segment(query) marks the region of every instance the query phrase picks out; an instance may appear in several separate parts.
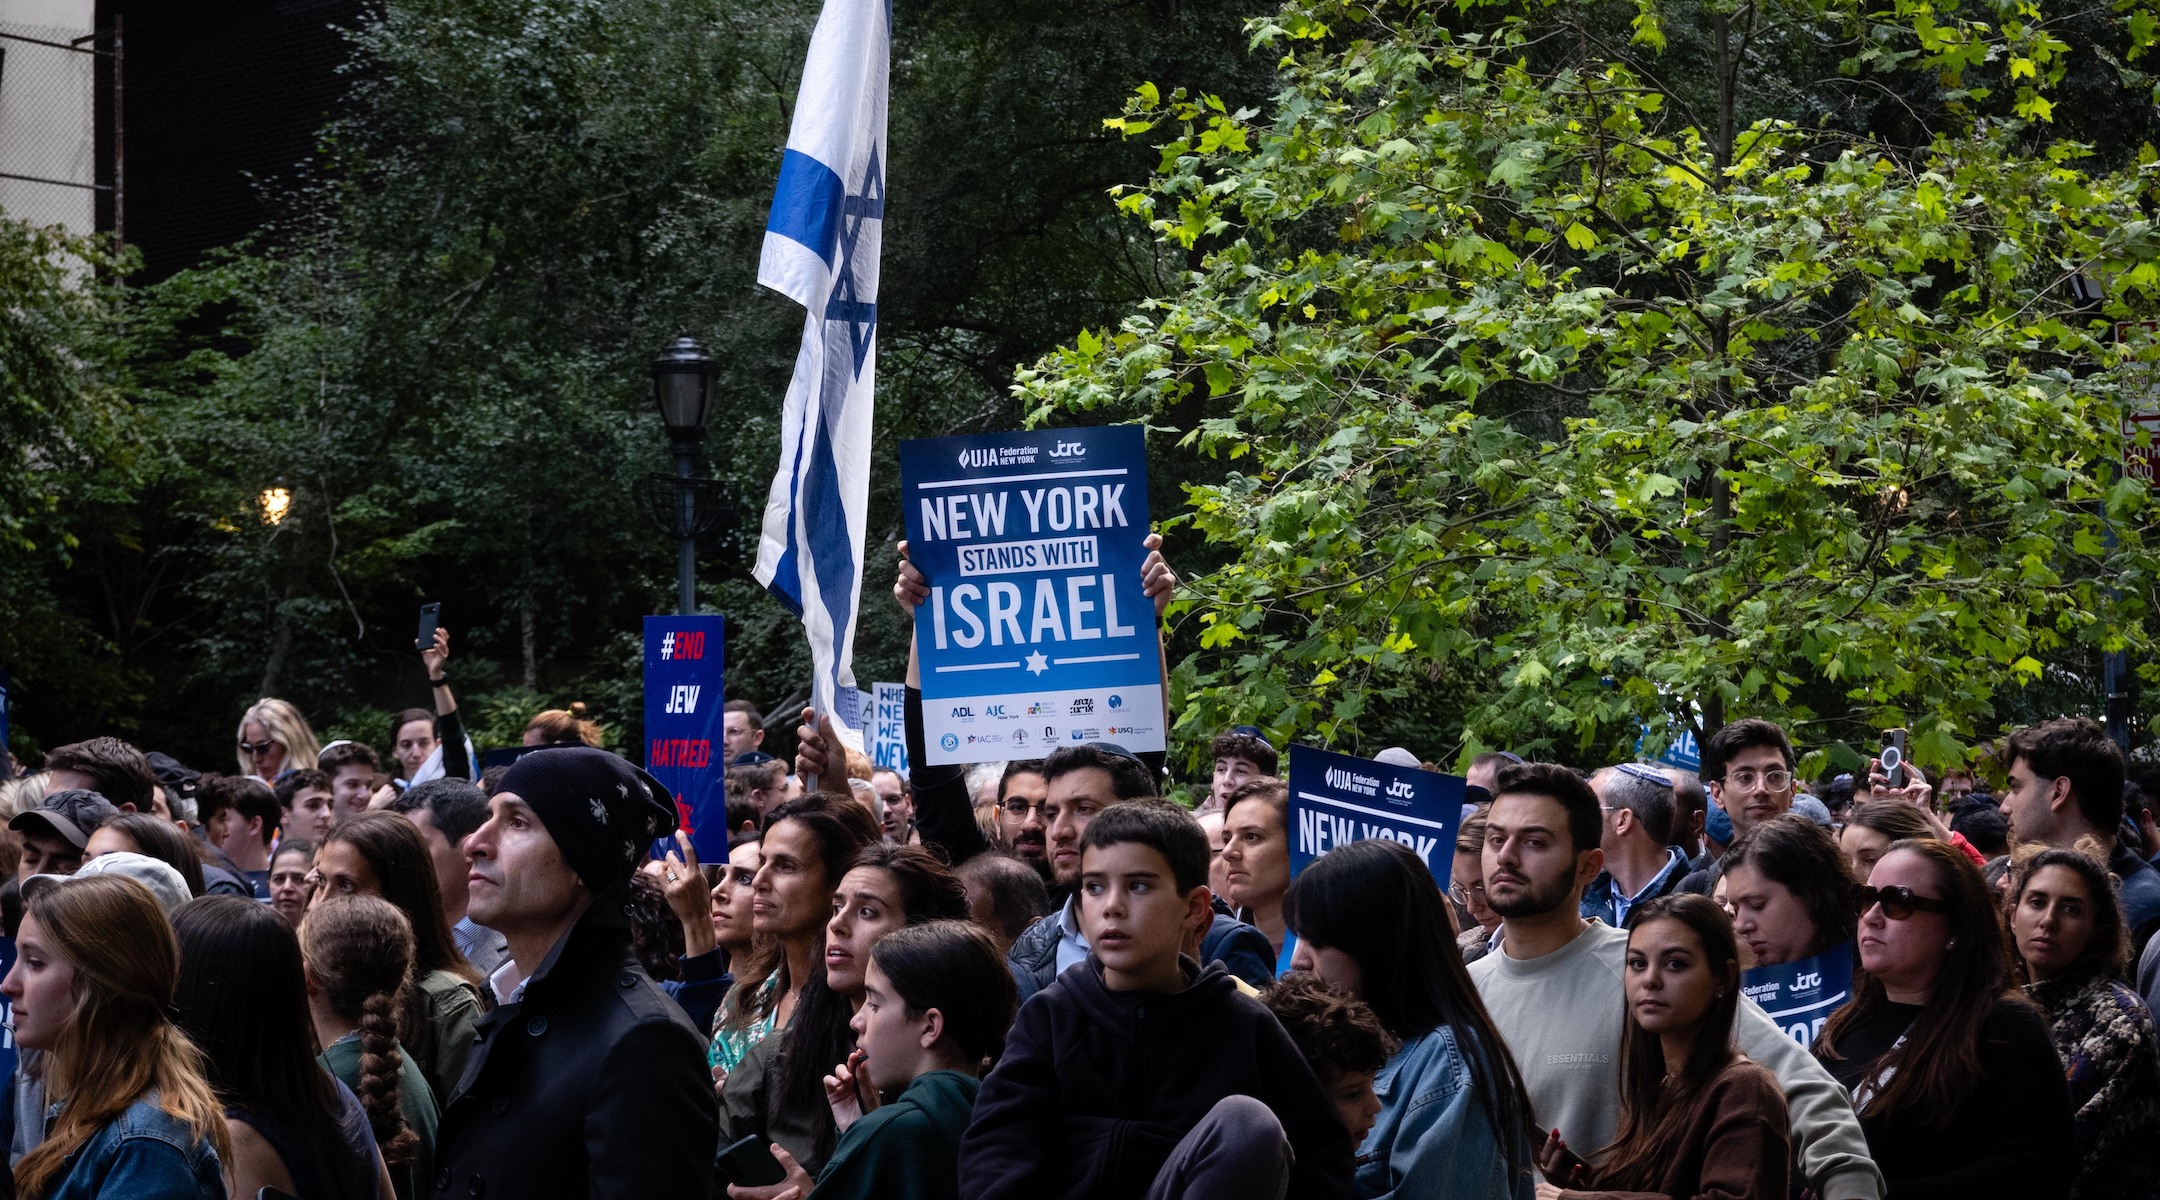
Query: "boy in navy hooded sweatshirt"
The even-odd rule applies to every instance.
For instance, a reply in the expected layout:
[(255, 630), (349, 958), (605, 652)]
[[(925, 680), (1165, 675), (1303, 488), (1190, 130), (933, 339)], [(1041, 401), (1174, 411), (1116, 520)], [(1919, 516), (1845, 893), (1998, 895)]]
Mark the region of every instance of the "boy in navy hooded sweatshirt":
[(1345, 1197), (1350, 1194), (1353, 1150), (1350, 1136), (1301, 1053), (1269, 1010), (1239, 991), (1220, 963), (1203, 968), (1179, 952), (1188, 935), (1211, 918), (1206, 838), (1188, 813), (1164, 801), (1144, 800), (1116, 804), (1094, 817), (1081, 838), (1080, 916), (1092, 953), (1024, 1004), (1001, 1059), (982, 1085), (960, 1153), (961, 1193), (975, 1200), (1129, 1200), (1136, 1197)]

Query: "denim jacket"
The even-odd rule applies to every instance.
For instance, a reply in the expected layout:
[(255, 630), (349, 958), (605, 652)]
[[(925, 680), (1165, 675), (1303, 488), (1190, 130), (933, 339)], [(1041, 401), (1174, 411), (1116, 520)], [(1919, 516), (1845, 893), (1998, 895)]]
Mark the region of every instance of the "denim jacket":
[(1454, 1030), (1444, 1026), (1410, 1039), (1377, 1073), (1373, 1087), (1383, 1107), (1358, 1156), (1353, 1190), (1361, 1199), (1415, 1197), (1419, 1200), (1531, 1200), (1534, 1193), (1528, 1130), (1516, 1130), (1516, 1160), (1525, 1169), (1512, 1181), (1484, 1108), (1475, 1094), (1469, 1064), (1457, 1045)]
[(68, 1169), (44, 1200), (227, 1200), (220, 1159), (208, 1139), (193, 1136), (182, 1123), (158, 1108), (154, 1093), (147, 1093), (89, 1138), (71, 1158)]

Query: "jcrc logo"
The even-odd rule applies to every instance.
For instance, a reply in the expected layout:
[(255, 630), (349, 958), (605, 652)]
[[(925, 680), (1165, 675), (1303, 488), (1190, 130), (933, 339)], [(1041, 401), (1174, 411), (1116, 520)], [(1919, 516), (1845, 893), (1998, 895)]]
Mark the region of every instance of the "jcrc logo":
[(669, 661), (702, 659), (705, 636), (704, 632), (666, 632), (661, 639), (660, 658)]
[(944, 750), (949, 751), (957, 749), (960, 744), (959, 738), (951, 733), (946, 733), (941, 737), (940, 745)]
[(1076, 459), (1084, 456), (1086, 452), (1085, 444), (1078, 442), (1061, 441), (1057, 442), (1054, 448), (1048, 452), (1048, 457), (1055, 459)]
[(1397, 798), (1407, 800), (1414, 798), (1415, 790), (1408, 781), (1397, 780), (1389, 783), (1385, 790), (1385, 796), (1389, 798)]
[(1095, 710), (1093, 697), (1076, 698), (1070, 703), (1069, 715), (1092, 715)]
[(1113, 710), (1121, 709), (1122, 705), (1122, 697), (1117, 694), (1111, 694), (1107, 699), (1108, 707)]

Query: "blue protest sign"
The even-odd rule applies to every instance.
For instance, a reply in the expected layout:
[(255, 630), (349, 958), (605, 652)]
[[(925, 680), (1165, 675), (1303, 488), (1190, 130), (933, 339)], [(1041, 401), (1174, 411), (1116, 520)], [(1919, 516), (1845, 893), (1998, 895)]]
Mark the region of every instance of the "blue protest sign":
[[(1692, 728), (1678, 727), (1666, 747), (1658, 756), (1656, 762), (1691, 772), (1700, 772), (1700, 753), (1696, 736)], [(1635, 745), (1635, 754), (1638, 760), (1642, 758), (1649, 739), (1650, 727), (1645, 723)]]
[(1464, 795), (1464, 778), (1364, 759), (1298, 744), (1291, 748), (1288, 780), (1292, 875), (1334, 847), (1369, 838), (1387, 838), (1407, 845), (1425, 861), (1442, 890), (1448, 885)]
[(727, 852), (724, 776), (724, 619), (715, 615), (645, 617), (644, 623), (644, 724), (647, 769), (673, 794), (682, 826), (690, 832), (701, 862), (724, 862)]
[(1831, 1016), (1851, 1000), (1854, 951), (1850, 942), (1832, 947), (1822, 955), (1794, 962), (1751, 968), (1743, 973), (1743, 992), (1761, 1007), (1779, 1028), (1805, 1048), (1810, 1045)]
[(868, 738), (872, 760), (875, 767), (895, 770), (904, 778), (908, 777), (909, 771), (905, 731), (905, 685), (896, 683), (875, 683), (874, 689), (875, 698)]
[(1140, 580), (1149, 528), (1143, 434), (1138, 425), (902, 441), (900, 455), (908, 554), (932, 590), (914, 619), (929, 764), (1040, 756), (1061, 745), (1108, 740), (1135, 752), (1166, 749), (1157, 622)]

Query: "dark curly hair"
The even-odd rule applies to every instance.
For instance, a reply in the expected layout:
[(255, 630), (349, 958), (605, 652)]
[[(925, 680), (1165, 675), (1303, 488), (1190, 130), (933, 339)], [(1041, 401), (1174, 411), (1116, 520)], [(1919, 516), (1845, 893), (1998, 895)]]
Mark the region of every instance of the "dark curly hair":
[(1259, 1000), (1274, 1014), (1300, 1052), (1325, 1083), (1329, 1074), (1348, 1075), (1379, 1071), (1400, 1047), (1365, 1002), (1331, 990), (1315, 975), (1303, 971), (1286, 974), (1262, 993)]

